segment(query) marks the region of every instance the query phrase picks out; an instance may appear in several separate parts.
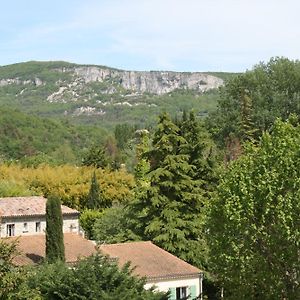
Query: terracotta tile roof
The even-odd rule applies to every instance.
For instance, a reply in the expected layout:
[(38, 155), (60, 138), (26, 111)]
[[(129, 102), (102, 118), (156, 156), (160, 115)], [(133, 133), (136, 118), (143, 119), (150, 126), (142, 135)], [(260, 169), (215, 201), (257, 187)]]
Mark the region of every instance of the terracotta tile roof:
[[(43, 197), (37, 196), (33, 196), (29, 197), (12, 197), (0, 198), (0, 216), (3, 217), (22, 216), (41, 215), (45, 215), (46, 203), (47, 199)], [(62, 214), (79, 214), (78, 211), (62, 205)]]
[[(20, 255), (16, 256), (13, 261), (17, 265), (31, 265), (36, 264), (41, 262), (45, 256), (45, 235), (35, 235), (31, 236), (23, 236), (3, 239), (8, 242), (14, 240), (18, 240), (18, 250), (20, 251)], [(76, 262), (80, 258), (90, 256), (97, 252), (95, 244), (91, 241), (85, 239), (79, 235), (72, 233), (64, 233), (65, 254), (67, 263), (72, 263)]]
[(134, 267), (136, 267), (133, 274), (147, 277), (148, 279), (178, 277), (196, 275), (202, 272), (197, 268), (189, 264), (175, 256), (155, 245), (151, 241), (145, 242), (135, 242), (101, 245), (100, 248), (101, 252), (109, 257), (118, 259), (119, 266), (123, 266), (129, 260)]

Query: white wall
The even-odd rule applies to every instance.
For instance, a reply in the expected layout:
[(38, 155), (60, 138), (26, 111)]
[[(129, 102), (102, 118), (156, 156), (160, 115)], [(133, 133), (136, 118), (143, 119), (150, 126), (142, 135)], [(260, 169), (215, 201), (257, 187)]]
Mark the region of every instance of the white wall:
[[(44, 234), (46, 229), (46, 222), (45, 217), (40, 217), (28, 217), (8, 218), (4, 218), (0, 219), (1, 221), (0, 237), (7, 237), (7, 224), (15, 224), (15, 236), (28, 235)], [(64, 215), (63, 218), (63, 232), (68, 233), (72, 232), (79, 234), (79, 225), (78, 216)], [(41, 222), (41, 232), (36, 232), (36, 222)], [(27, 231), (24, 230), (24, 223), (27, 223)]]
[(149, 289), (150, 287), (155, 286), (157, 291), (168, 292), (170, 288), (182, 287), (189, 286), (196, 286), (196, 295), (198, 296), (200, 292), (200, 281), (199, 276), (192, 278), (184, 279), (179, 279), (167, 280), (155, 282), (147, 282), (145, 286), (144, 285), (145, 289)]

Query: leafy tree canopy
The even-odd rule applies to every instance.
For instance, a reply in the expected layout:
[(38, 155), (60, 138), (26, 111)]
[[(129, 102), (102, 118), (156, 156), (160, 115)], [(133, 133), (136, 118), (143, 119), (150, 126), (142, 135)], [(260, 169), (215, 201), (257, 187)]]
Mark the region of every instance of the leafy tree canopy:
[(300, 127), (291, 125), (297, 123), (294, 117), (287, 122), (276, 121), (272, 130), (272, 134), (264, 133), (258, 146), (248, 144), (245, 155), (230, 165), (223, 177), (219, 186), (217, 196), (211, 204), (210, 220), (208, 221), (211, 253), (210, 258), (215, 270), (227, 293), (226, 298), (235, 299), (300, 299), (300, 258), (299, 254), (300, 240), (300, 228), (299, 224), (300, 202)]
[(270, 62), (257, 64), (253, 69), (230, 79), (221, 90), (221, 98), (219, 101), (217, 111), (208, 118), (208, 123), (212, 131), (219, 142), (224, 145), (231, 134), (243, 141), (251, 139), (258, 139), (262, 132), (271, 128), (276, 118), (280, 117), (285, 121), (292, 112), (300, 116), (300, 63), (298, 60), (294, 61), (281, 57), (271, 58)]
[(49, 265), (46, 264), (38, 268), (35, 275), (31, 279), (30, 286), (37, 289), (41, 292), (43, 299), (55, 300), (67, 300), (72, 299), (77, 300), (96, 300), (100, 299), (111, 300), (119, 299), (146, 300), (167, 300), (168, 298), (166, 294), (154, 292), (153, 290), (144, 290), (145, 280), (132, 276), (132, 270), (130, 266), (126, 265), (120, 270), (117, 265), (107, 258), (95, 255), (81, 261), (73, 268), (69, 268), (65, 264), (59, 263)]
[(27, 284), (29, 273), (25, 269), (17, 267), (13, 265), (13, 258), (18, 254), (17, 247), (18, 242), (4, 239), (0, 239), (0, 299), (7, 300), (25, 300), (27, 299), (38, 300), (42, 299), (39, 293), (36, 289), (29, 288)]

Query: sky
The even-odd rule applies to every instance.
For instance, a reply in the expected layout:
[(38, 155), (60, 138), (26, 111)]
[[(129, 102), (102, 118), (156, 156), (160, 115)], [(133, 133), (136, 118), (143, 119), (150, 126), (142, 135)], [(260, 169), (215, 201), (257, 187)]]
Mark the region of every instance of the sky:
[(0, 35), (0, 65), (5, 65), (32, 60), (45, 61), (61, 60), (81, 64), (103, 65), (128, 70), (211, 71), (242, 72), (262, 61), (266, 62), (273, 56), (283, 56), (292, 59), (299, 59), (300, 51), (300, 0), (97, 0), (11, 0), (1, 2)]

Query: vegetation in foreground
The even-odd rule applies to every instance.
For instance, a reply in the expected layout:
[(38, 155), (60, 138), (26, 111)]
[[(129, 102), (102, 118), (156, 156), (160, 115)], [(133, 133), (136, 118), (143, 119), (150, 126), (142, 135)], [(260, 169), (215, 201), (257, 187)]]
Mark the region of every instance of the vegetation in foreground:
[[(205, 294), (210, 299), (219, 299), (221, 287), (227, 299), (300, 299), (299, 214), (300, 205), (299, 184), (299, 163), (300, 127), (299, 122), (300, 70), (298, 61), (290, 61), (284, 58), (275, 58), (266, 63), (258, 64), (254, 69), (229, 80), (221, 91), (221, 98), (217, 111), (202, 122), (192, 112), (173, 119), (167, 114), (161, 114), (158, 123), (150, 132), (142, 131), (136, 136), (130, 126), (119, 127), (115, 136), (116, 148), (121, 151), (120, 160), (133, 174), (128, 174), (120, 164), (113, 166), (117, 156), (113, 160), (106, 148), (91, 148), (83, 161), (87, 166), (49, 166), (45, 163), (34, 167), (25, 167), (19, 164), (7, 163), (0, 165), (0, 194), (7, 196), (25, 193), (46, 194), (50, 191), (60, 197), (63, 203), (81, 210), (81, 223), (90, 237), (99, 241), (116, 242), (150, 239), (163, 248), (192, 263), (206, 271)], [(31, 292), (39, 290), (39, 286), (31, 285)], [(111, 159), (109, 164), (103, 165), (107, 158)], [(20, 289), (28, 286), (20, 284)]]

